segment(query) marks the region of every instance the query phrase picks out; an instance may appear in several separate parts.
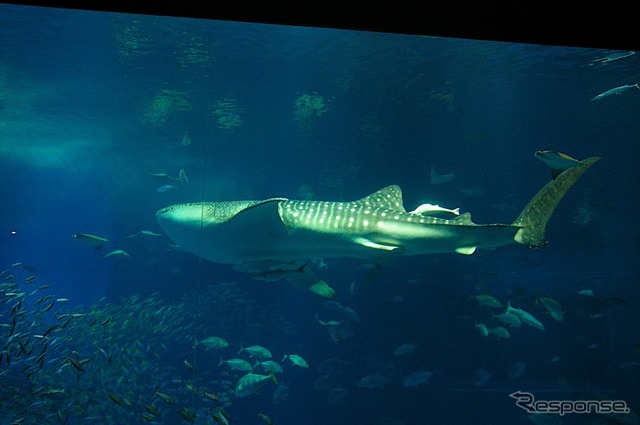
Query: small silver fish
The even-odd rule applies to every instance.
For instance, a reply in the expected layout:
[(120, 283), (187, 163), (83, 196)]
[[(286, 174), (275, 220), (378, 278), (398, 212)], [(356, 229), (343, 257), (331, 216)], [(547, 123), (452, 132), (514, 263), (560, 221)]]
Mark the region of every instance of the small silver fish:
[(72, 238), (77, 239), (83, 242), (89, 246), (93, 248), (98, 250), (102, 249), (103, 245), (109, 241), (109, 239), (102, 237), (90, 234), (80, 233), (72, 234)]
[(625, 85), (614, 88), (606, 91), (594, 97), (591, 101), (601, 100), (606, 97), (613, 95), (619, 95), (630, 90), (634, 88), (640, 89), (640, 82), (632, 85)]
[(268, 380), (272, 380), (278, 386), (278, 382), (273, 372), (267, 375), (257, 374), (250, 372), (240, 378), (235, 387), (235, 397), (245, 397), (255, 393), (261, 389), (265, 385)]
[(308, 368), (309, 366), (307, 362), (304, 358), (299, 355), (295, 354), (285, 354), (281, 361), (285, 361), (287, 359), (294, 365), (304, 368)]
[(507, 312), (514, 314), (524, 323), (530, 326), (540, 330), (545, 330), (544, 325), (536, 318), (531, 314), (521, 309), (512, 307), (508, 301), (506, 313)]
[(448, 174), (438, 174), (433, 166), (431, 166), (430, 181), (431, 185), (437, 185), (446, 183), (452, 181), (457, 176), (452, 172)]
[(597, 58), (589, 62), (589, 66), (596, 64), (605, 64), (611, 62), (629, 57), (635, 54), (635, 51), (617, 51), (603, 57)]
[(103, 256), (104, 257), (116, 256), (121, 257), (125, 257), (129, 258), (131, 256), (125, 251), (120, 249), (116, 249)]

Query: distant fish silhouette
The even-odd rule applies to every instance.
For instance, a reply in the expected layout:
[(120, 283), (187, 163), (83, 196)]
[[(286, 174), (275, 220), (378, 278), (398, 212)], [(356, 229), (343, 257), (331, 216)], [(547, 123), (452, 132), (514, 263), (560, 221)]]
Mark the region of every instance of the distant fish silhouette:
[(89, 246), (97, 250), (101, 250), (105, 243), (109, 242), (109, 239), (91, 234), (78, 233), (76, 234), (72, 234), (72, 238), (77, 239), (83, 242)]
[(130, 255), (125, 251), (120, 249), (116, 249), (103, 256), (104, 257), (116, 256), (117, 257), (125, 257), (130, 258)]
[(547, 150), (541, 150), (535, 152), (534, 156), (547, 164), (551, 170), (553, 179), (556, 179), (557, 176), (564, 171), (577, 165), (586, 165), (582, 161), (560, 152)]
[(596, 64), (604, 64), (629, 57), (635, 54), (635, 51), (617, 51), (603, 57), (597, 58), (589, 62), (589, 66)]
[(160, 193), (169, 191), (176, 188), (176, 186), (172, 185), (164, 185), (157, 188), (156, 191)]
[(14, 263), (10, 266), (14, 267), (18, 267), (31, 273), (38, 273), (38, 269), (35, 267), (30, 265), (23, 262), (16, 262), (18, 263)]
[(599, 94), (592, 99), (591, 100), (592, 102), (598, 100), (614, 95), (619, 95), (632, 89), (640, 89), (640, 82), (632, 85), (624, 85), (617, 87), (611, 89)]
[(184, 169), (180, 169), (179, 172), (178, 177), (174, 177), (165, 172), (159, 173), (147, 173), (150, 175), (154, 177), (168, 178), (168, 179), (176, 181), (179, 181), (183, 183), (188, 183), (188, 177)]
[(157, 233), (147, 230), (142, 230), (137, 233), (126, 236), (124, 237), (127, 238), (131, 238), (139, 236), (151, 236), (155, 237), (164, 236), (161, 234)]
[(456, 176), (453, 172), (449, 174), (443, 174), (441, 175), (436, 172), (433, 166), (431, 166), (430, 181), (431, 185), (436, 185), (446, 183), (452, 181)]

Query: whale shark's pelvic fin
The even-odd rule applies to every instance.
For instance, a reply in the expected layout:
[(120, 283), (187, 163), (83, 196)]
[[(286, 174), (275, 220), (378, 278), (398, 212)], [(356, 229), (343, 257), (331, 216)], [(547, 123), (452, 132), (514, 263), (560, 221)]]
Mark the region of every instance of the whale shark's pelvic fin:
[(576, 166), (567, 169), (559, 174), (539, 191), (523, 209), (512, 225), (520, 227), (513, 240), (519, 243), (531, 247), (538, 247), (546, 245), (547, 241), (544, 235), (547, 222), (559, 203), (566, 193), (588, 168), (600, 159), (600, 157), (592, 157), (576, 163)]

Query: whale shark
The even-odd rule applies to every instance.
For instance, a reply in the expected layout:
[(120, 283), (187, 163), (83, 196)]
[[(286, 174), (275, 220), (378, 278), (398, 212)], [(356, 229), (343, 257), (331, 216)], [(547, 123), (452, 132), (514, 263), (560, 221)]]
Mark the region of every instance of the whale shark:
[(506, 224), (477, 224), (472, 221), (470, 213), (466, 212), (449, 219), (437, 216), (428, 208), (417, 208), (410, 213), (404, 209), (401, 187), (390, 185), (358, 200), (347, 202), (308, 200), (292, 200), (282, 197), (254, 200), (179, 203), (161, 209), (155, 213), (160, 226), (173, 242), (183, 249), (209, 261), (228, 264), (266, 280), (286, 279), (320, 296), (333, 299), (335, 291), (309, 268), (310, 260), (319, 258), (346, 257), (365, 259), (382, 264), (396, 257), (442, 253), (472, 254), (479, 249), (491, 249), (515, 243), (531, 247), (540, 247), (546, 244), (545, 231), (548, 220), (566, 193), (588, 168), (598, 161), (600, 157), (593, 157), (577, 162), (558, 174), (535, 194), (512, 223)]

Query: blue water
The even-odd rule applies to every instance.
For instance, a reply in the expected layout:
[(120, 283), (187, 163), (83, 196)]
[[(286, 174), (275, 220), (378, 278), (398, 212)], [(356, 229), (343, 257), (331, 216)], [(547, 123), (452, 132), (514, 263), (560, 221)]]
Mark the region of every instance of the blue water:
[[(507, 395), (521, 389), (541, 400), (623, 400), (637, 412), (640, 363), (639, 269), (640, 230), (634, 214), (640, 207), (637, 195), (640, 89), (592, 101), (601, 92), (640, 81), (640, 54), (604, 63), (594, 61), (620, 52), (599, 49), (519, 44), (448, 38), (0, 5), (0, 242), (1, 298), (0, 424), (24, 419), (28, 423), (188, 423), (179, 409), (193, 409), (195, 423), (213, 424), (216, 406), (224, 406), (232, 424), (264, 423), (257, 413), (268, 415), (276, 424), (354, 424), (639, 423), (635, 412), (625, 416), (572, 414), (544, 416), (526, 413)], [(532, 155), (540, 149), (561, 151), (576, 158), (603, 157), (569, 192), (547, 225), (549, 245), (535, 251), (516, 244), (467, 256), (450, 254), (403, 258), (372, 271), (369, 263), (351, 259), (328, 259), (318, 273), (338, 291), (337, 301), (358, 313), (360, 321), (285, 282), (266, 282), (172, 247), (166, 236), (140, 235), (141, 230), (162, 234), (154, 212), (173, 203), (279, 197), (353, 201), (393, 183), (401, 186), (407, 211), (427, 202), (471, 212), (476, 223), (510, 223), (537, 190), (550, 179), (549, 169)], [(276, 361), (293, 352), (304, 357), (310, 368), (299, 368), (284, 361), (279, 399), (273, 381), (249, 397), (235, 397), (233, 388), (242, 374), (217, 365), (221, 359), (233, 358), (241, 347), (257, 344), (270, 348)], [(496, 310), (477, 305), (473, 295), (490, 294), (536, 315), (547, 329), (509, 328), (511, 338), (483, 337), (473, 325), (497, 326)], [(554, 321), (539, 301), (545, 295), (561, 303), (564, 321)], [(100, 251), (70, 236), (81, 232), (110, 239)], [(208, 350), (192, 341), (216, 335), (227, 339), (230, 347)], [(415, 387), (402, 386), (406, 377), (419, 370), (434, 372), (429, 382)], [(348, 329), (337, 342), (319, 321), (341, 321)], [(359, 380), (372, 374), (383, 378), (383, 388), (363, 388)], [(328, 359), (341, 359), (345, 366), (328, 374), (318, 366)], [(456, 174), (449, 183), (430, 184), (431, 166), (440, 174)], [(145, 419), (143, 402), (156, 404), (160, 412)], [(395, 348), (408, 342), (416, 347), (407, 355), (394, 355)], [(176, 397), (176, 404), (163, 403), (156, 391)], [(130, 257), (104, 255), (116, 249), (126, 250)], [(81, 372), (68, 359), (87, 360)], [(43, 395), (51, 388), (66, 390), (64, 395)], [(206, 398), (205, 392), (219, 394), (220, 403)], [(189, 180), (176, 180), (183, 169)], [(594, 297), (577, 294), (592, 289)]]

